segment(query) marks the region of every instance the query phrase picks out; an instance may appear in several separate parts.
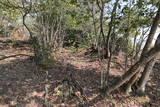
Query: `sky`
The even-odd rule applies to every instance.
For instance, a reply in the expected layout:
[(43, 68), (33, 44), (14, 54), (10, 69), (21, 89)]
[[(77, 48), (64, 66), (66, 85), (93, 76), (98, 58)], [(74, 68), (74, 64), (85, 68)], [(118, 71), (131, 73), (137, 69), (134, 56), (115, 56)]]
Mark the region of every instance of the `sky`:
[[(152, 42), (152, 45), (154, 45), (158, 36), (160, 33), (160, 27), (158, 27), (154, 36), (154, 38)], [(147, 38), (146, 39), (143, 43), (142, 46), (142, 50), (146, 42)], [(137, 38), (137, 42), (138, 42), (141, 35), (140, 34)], [(148, 33), (147, 31), (146, 36), (149, 34), (150, 30), (148, 30)], [(134, 43), (134, 38), (132, 38), (131, 39)]]

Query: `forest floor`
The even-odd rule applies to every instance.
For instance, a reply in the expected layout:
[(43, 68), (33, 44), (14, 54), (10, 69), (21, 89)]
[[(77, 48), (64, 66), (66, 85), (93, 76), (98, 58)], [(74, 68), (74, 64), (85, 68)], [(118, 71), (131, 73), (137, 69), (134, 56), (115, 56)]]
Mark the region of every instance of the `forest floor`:
[[(147, 85), (146, 96), (140, 97), (133, 95), (125, 95), (118, 90), (106, 97), (100, 95), (99, 92), (101, 78), (101, 71), (106, 69), (101, 69), (103, 68), (96, 57), (92, 57), (88, 55), (85, 55), (86, 49), (81, 49), (77, 52), (73, 52), (72, 50), (61, 49), (52, 55), (54, 55), (54, 61), (55, 61), (53, 65), (44, 69), (37, 68), (34, 62), (30, 57), (26, 56), (21, 56), (9, 58), (4, 60), (0, 60), (0, 107), (44, 107), (46, 103), (52, 107), (81, 107), (79, 106), (88, 107), (159, 107), (160, 103), (160, 63), (155, 65), (154, 72), (151, 76), (151, 78)], [(57, 87), (59, 87), (62, 83), (65, 78), (69, 78), (69, 74), (72, 74), (72, 76), (81, 86), (83, 88), (86, 100), (84, 101), (79, 97), (73, 97), (69, 99), (66, 99), (62, 96), (56, 92)], [(0, 39), (0, 58), (11, 55), (22, 54), (32, 55), (33, 54), (29, 45), (26, 44), (21, 46), (15, 47), (12, 42), (10, 43), (4, 42), (4, 40)], [(124, 59), (125, 59), (123, 54), (116, 56), (114, 56), (112, 61), (110, 73), (110, 81), (123, 74), (124, 72), (123, 68), (124, 64)], [(38, 70), (43, 73), (38, 75), (34, 72)], [(81, 94), (77, 92), (77, 95)], [(45, 78), (47, 74), (47, 79)], [(45, 90), (47, 86), (47, 91)]]

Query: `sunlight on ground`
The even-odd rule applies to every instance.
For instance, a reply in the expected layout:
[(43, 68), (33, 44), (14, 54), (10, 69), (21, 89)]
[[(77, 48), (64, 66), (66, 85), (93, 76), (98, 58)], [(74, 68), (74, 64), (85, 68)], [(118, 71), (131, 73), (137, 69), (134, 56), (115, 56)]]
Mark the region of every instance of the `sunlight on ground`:
[(143, 97), (139, 97), (135, 98), (139, 103), (146, 103), (150, 102), (150, 98), (147, 96)]

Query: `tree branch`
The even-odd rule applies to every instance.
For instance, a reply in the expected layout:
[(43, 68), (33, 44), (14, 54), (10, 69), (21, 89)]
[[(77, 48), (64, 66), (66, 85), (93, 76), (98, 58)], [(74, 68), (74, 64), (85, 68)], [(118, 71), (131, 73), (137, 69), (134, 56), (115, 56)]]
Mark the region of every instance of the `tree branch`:
[(21, 54), (17, 54), (17, 55), (5, 56), (4, 54), (2, 58), (0, 58), (0, 61), (3, 60), (13, 57), (22, 56), (27, 56), (31, 57), (31, 55)]

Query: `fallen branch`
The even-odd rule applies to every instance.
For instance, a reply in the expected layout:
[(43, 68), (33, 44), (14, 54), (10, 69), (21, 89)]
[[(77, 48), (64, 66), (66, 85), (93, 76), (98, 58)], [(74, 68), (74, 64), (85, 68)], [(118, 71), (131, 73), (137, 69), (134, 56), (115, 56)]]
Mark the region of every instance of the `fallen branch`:
[(13, 57), (22, 56), (27, 56), (31, 57), (31, 55), (21, 54), (17, 54), (17, 55), (5, 56), (4, 54), (2, 58), (0, 58), (0, 61), (6, 59)]

